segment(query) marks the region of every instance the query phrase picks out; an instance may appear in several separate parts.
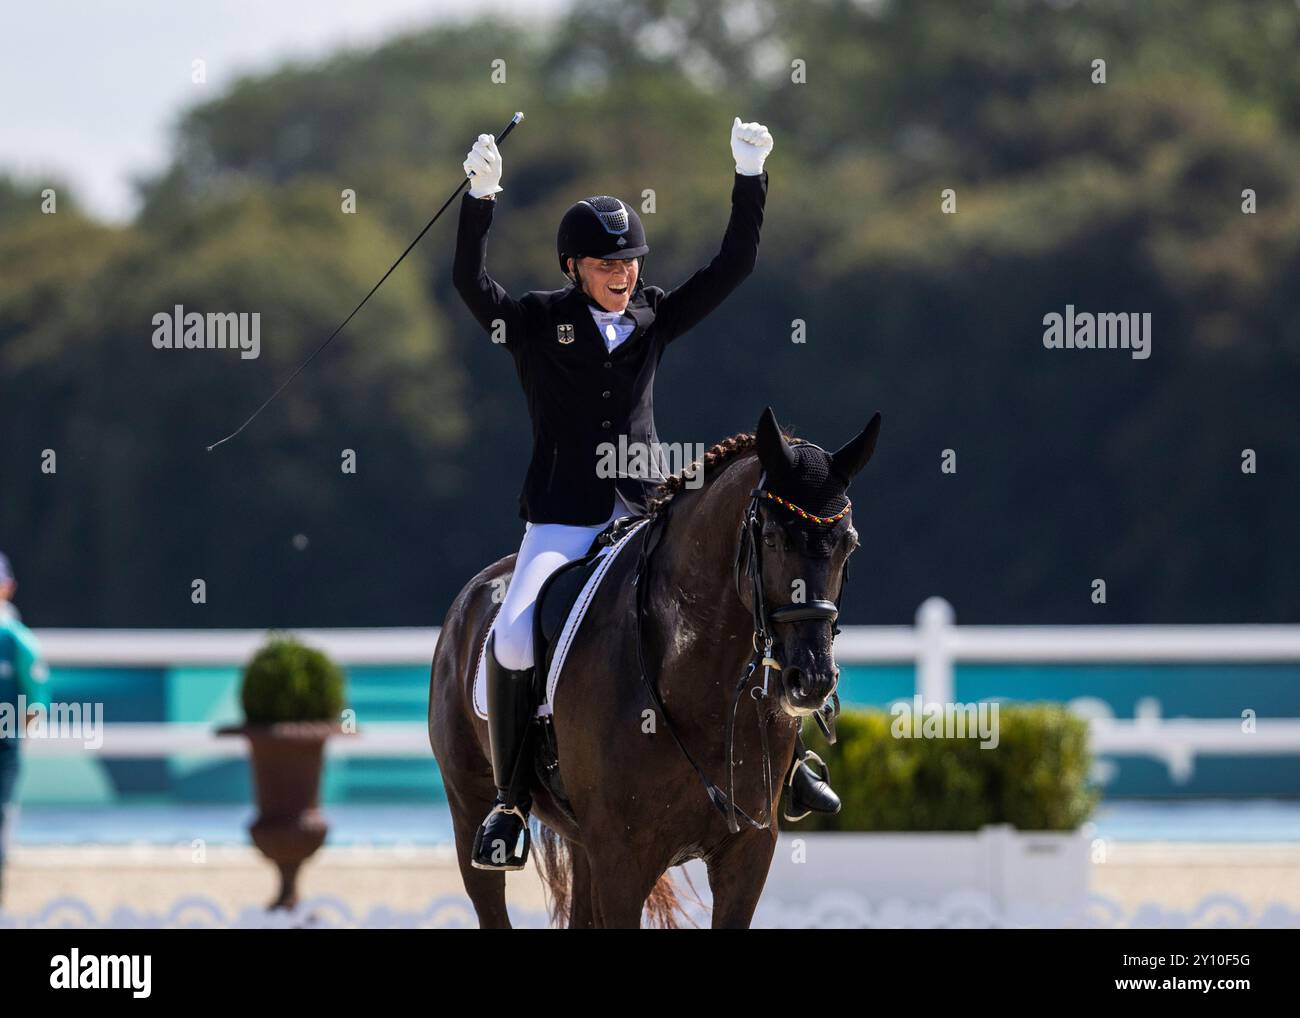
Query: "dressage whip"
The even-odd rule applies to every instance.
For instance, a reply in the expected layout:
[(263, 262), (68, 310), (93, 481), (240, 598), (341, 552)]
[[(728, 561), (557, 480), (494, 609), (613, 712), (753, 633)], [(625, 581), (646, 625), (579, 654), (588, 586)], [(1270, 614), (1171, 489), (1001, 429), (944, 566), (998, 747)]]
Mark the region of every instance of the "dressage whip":
[[(209, 453), (219, 446), (238, 436), (339, 334), (424, 236), (442, 214), (470, 182), (470, 178), (466, 177), (418, 234), (353, 310), (329, 336), (235, 431), (205, 448)], [(506, 127), (495, 139), (499, 147), (511, 132), (524, 118), (523, 112), (516, 112)]]

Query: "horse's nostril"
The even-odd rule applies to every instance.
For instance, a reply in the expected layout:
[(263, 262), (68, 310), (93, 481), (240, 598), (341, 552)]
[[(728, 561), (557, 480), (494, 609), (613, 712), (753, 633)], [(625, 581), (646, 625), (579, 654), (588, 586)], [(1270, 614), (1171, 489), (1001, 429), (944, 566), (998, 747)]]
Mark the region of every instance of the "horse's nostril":
[(788, 693), (797, 698), (802, 698), (805, 692), (804, 685), (804, 675), (800, 668), (793, 666), (784, 668), (783, 677)]

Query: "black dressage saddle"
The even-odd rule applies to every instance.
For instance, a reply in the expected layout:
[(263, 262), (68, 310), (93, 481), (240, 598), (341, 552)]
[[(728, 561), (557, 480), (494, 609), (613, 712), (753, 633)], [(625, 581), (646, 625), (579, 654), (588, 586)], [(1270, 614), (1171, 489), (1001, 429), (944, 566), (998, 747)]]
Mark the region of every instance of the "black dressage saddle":
[(535, 702), (539, 704), (544, 700), (546, 681), (557, 640), (579, 595), (598, 564), (597, 555), (603, 547), (616, 543), (639, 518), (629, 516), (616, 519), (597, 535), (584, 556), (562, 566), (550, 575), (540, 588), (535, 604), (533, 622), (535, 669)]

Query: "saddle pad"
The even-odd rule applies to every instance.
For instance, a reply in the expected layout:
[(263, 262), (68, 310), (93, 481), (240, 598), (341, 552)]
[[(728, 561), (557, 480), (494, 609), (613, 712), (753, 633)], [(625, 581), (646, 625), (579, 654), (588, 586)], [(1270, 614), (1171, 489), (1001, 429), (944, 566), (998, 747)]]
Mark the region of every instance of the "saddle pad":
[[(545, 698), (536, 711), (539, 717), (549, 716), (552, 712), (555, 691), (568, 651), (576, 636), (578, 628), (602, 581), (610, 566), (629, 540), (644, 526), (647, 521), (643, 520), (631, 526), (614, 545), (602, 548), (597, 555), (599, 563), (586, 582), (554, 644), (555, 648), (547, 677)], [(477, 653), (473, 694), (473, 708), (479, 717), (486, 719), (486, 665), (485, 656), (487, 640), (491, 630), (491, 622), (486, 628)]]

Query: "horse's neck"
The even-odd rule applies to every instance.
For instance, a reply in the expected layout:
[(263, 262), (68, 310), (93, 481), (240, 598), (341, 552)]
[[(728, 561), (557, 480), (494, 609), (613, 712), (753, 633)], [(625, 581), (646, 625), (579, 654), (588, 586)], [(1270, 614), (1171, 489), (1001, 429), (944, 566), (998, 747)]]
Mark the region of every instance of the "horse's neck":
[[(707, 747), (712, 761), (721, 757), (725, 719), (737, 696), (736, 687), (754, 653), (752, 616), (735, 590), (734, 567), (740, 523), (760, 474), (755, 456), (747, 456), (732, 463), (700, 490), (676, 496), (682, 500), (671, 509), (669, 527), (655, 554), (651, 585), (653, 606), (641, 623), (654, 632), (654, 642), (661, 655), (655, 663), (660, 691), (673, 721), (697, 747)], [(765, 715), (767, 747), (778, 783), (790, 757), (798, 725), (768, 701), (761, 709), (745, 696), (732, 749), (737, 759), (757, 759), (762, 749), (759, 731), (750, 719), (757, 709)], [(758, 771), (752, 767), (738, 776), (737, 794), (747, 811), (758, 804)]]
[(741, 653), (742, 658), (750, 654), (750, 615), (735, 592), (733, 570), (740, 523), (759, 473), (755, 456), (747, 455), (728, 465), (701, 489), (678, 494), (670, 513), (668, 531), (655, 554), (654, 581), (658, 604), (669, 607), (666, 630), (667, 646), (685, 649), (686, 643), (697, 642), (690, 652), (695, 655), (710, 647)]

